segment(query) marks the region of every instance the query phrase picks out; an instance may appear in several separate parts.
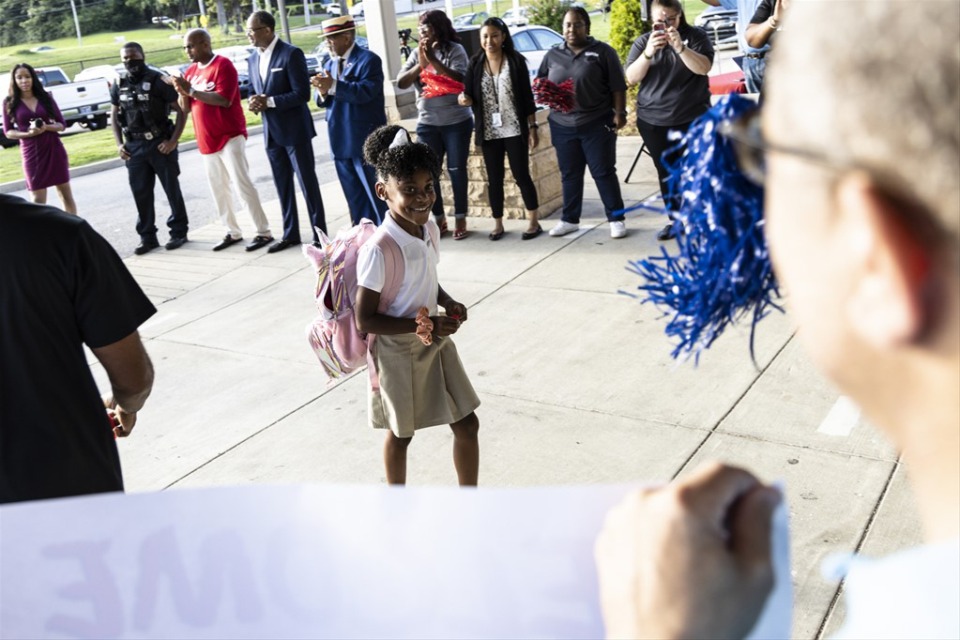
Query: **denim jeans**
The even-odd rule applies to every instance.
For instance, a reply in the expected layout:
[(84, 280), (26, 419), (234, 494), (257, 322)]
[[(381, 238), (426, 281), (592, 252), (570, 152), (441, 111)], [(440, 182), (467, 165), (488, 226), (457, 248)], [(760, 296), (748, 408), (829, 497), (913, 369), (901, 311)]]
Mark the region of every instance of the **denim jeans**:
[[(454, 213), (459, 216), (466, 215), (468, 208), (468, 189), (467, 160), (474, 121), (470, 118), (461, 122), (443, 126), (418, 124), (416, 131), (418, 140), (428, 145), (439, 157), (442, 163), (445, 154), (447, 157), (447, 168), (454, 196)], [(444, 205), (441, 194), (439, 180), (434, 183), (436, 195), (433, 211), (434, 216), (439, 217), (444, 216)]]
[(761, 89), (766, 65), (766, 57), (757, 59), (744, 56), (742, 63), (746, 86), (749, 93), (759, 93)]
[(597, 187), (604, 206), (606, 216), (609, 221), (623, 221), (624, 215), (613, 216), (613, 212), (624, 208), (619, 182), (616, 173), (616, 151), (617, 135), (611, 114), (575, 127), (562, 126), (550, 121), (551, 136), (561, 175), (563, 200), (562, 221), (578, 224), (581, 216), (584, 185), (584, 170), (588, 167)]

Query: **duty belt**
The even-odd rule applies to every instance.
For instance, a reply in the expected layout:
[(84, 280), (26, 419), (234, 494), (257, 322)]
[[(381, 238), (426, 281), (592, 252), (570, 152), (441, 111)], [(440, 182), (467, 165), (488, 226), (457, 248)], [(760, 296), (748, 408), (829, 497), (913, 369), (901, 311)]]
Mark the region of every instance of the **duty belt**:
[(125, 132), (126, 137), (132, 140), (152, 140), (160, 137), (158, 132), (156, 133), (149, 131), (145, 132)]

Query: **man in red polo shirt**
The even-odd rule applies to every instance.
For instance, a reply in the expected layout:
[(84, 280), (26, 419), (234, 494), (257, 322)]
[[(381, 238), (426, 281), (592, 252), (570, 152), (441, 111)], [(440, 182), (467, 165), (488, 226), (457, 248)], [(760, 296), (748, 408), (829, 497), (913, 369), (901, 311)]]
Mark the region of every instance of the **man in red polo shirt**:
[(209, 184), (222, 222), (227, 229), (227, 234), (212, 250), (219, 251), (241, 241), (242, 233), (236, 219), (230, 185), (233, 181), (256, 226), (257, 235), (245, 250), (252, 251), (271, 243), (273, 239), (257, 192), (250, 178), (248, 164), (245, 154), (246, 125), (240, 99), (237, 71), (230, 60), (213, 52), (209, 33), (203, 29), (195, 29), (188, 32), (184, 40), (184, 48), (192, 63), (181, 77), (173, 78), (184, 111), (192, 113), (198, 146), (203, 158)]

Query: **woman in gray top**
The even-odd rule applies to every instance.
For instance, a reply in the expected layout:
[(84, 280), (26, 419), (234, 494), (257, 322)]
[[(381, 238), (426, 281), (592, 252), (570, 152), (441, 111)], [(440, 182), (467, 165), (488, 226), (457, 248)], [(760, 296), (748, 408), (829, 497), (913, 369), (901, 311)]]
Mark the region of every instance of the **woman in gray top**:
[[(472, 109), (458, 104), (458, 96), (463, 90), (464, 76), (468, 67), (468, 57), (451, 22), (442, 10), (430, 10), (420, 16), (419, 29), (420, 39), (418, 49), (412, 53), (401, 70), (397, 79), (398, 87), (404, 89), (413, 86), (417, 89), (418, 122), (416, 130), (418, 139), (432, 148), (442, 161), (446, 154), (448, 171), (454, 195), (455, 228), (454, 239), (459, 240), (466, 237), (467, 191), (467, 159), (473, 126)], [(436, 196), (433, 212), (442, 233), (447, 230), (444, 208), (438, 181), (434, 185)]]

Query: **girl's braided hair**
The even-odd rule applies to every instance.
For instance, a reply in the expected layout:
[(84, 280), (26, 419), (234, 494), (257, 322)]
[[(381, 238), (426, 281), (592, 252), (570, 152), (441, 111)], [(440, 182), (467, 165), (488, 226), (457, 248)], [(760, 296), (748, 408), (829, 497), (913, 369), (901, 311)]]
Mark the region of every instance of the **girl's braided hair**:
[(366, 139), (363, 149), (364, 160), (376, 169), (378, 176), (383, 179), (393, 177), (397, 179), (406, 179), (421, 171), (428, 171), (436, 180), (440, 173), (440, 161), (432, 149), (425, 144), (417, 142), (390, 147), (401, 127), (397, 125), (385, 125), (372, 132)]

